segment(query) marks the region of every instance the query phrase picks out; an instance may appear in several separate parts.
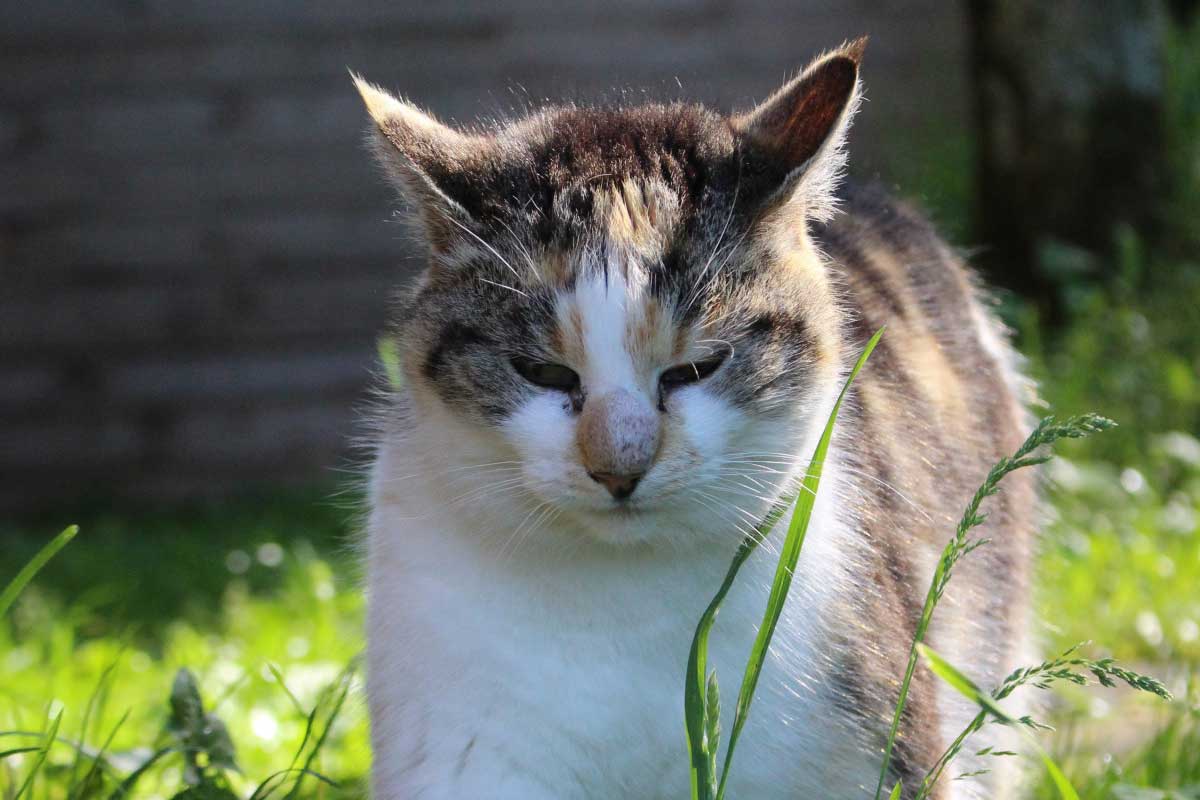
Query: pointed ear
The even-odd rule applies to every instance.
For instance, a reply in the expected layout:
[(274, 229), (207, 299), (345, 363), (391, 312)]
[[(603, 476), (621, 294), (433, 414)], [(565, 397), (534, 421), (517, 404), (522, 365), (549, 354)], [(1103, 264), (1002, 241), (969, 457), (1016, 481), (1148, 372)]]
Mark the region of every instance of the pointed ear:
[(819, 219), (827, 218), (833, 212), (833, 193), (845, 163), (844, 138), (860, 99), (859, 67), (867, 40), (864, 36), (816, 59), (797, 77), (786, 84), (755, 109), (731, 120), (732, 126), (785, 175), (773, 196), (785, 199), (796, 197), (803, 202), (807, 216)]
[(470, 217), (465, 196), (471, 170), (479, 165), (491, 148), (493, 139), (465, 134), (446, 126), (408, 102), (393, 96), (351, 72), (352, 78), (374, 123), (369, 138), (369, 144), (388, 177), (417, 211), (431, 245), (436, 249), (443, 249), (458, 230), (452, 219), (464, 224)]

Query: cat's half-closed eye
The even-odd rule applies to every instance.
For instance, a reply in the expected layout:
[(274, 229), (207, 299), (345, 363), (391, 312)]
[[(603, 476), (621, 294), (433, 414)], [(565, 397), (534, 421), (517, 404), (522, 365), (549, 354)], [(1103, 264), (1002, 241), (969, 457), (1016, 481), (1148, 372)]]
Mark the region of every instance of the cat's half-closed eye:
[(553, 363), (536, 361), (525, 357), (516, 357), (511, 360), (512, 364), (518, 374), (530, 383), (536, 386), (566, 392), (574, 392), (580, 385), (580, 377), (575, 371), (564, 365)]
[(659, 410), (665, 410), (666, 398), (673, 392), (683, 387), (703, 382), (719, 370), (733, 353), (732, 349), (723, 347), (711, 355), (665, 369), (659, 376), (658, 384)]

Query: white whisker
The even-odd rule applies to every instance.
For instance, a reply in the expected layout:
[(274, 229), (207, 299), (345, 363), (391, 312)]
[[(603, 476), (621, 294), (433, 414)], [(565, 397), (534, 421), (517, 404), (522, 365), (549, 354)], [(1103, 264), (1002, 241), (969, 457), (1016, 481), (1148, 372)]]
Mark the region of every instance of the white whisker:
[[(521, 276), (509, 262), (496, 249), (468, 227), (447, 214), (444, 218), (449, 220), (455, 225), (471, 236), (489, 251), (506, 266), (520, 282)], [(523, 295), (524, 293), (518, 290), (512, 289)]]

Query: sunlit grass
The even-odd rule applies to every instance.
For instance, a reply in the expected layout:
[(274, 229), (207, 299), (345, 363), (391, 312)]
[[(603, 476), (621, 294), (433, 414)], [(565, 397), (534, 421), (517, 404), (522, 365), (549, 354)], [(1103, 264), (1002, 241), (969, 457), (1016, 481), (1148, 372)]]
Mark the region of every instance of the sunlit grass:
[[(245, 568), (236, 558), (213, 623), (196, 625), (182, 618), (167, 621), (152, 632), (88, 636), (84, 629), (90, 612), (36, 584), (18, 600), (16, 624), (0, 624), (0, 732), (0, 752), (37, 743), (39, 738), (11, 732), (44, 732), (48, 720), (61, 715), (60, 744), (50, 749), (42, 777), (24, 797), (51, 800), (69, 797), (76, 742), (97, 748), (124, 718), (108, 745), (104, 765), (87, 796), (106, 797), (162, 744), (162, 730), (170, 715), (169, 700), (179, 667), (187, 667), (195, 675), (207, 708), (230, 730), (240, 771), (227, 774), (230, 786), (245, 798), (267, 777), (292, 765), (309, 725), (308, 715), (361, 650), (362, 595), (357, 586), (301, 540), (260, 551)], [(357, 693), (351, 694), (310, 769), (338, 778), (341, 791), (314, 781), (304, 796), (361, 797), (369, 756), (364, 715)], [(183, 761), (178, 757), (161, 759), (139, 782), (131, 797), (170, 797), (185, 787)], [(31, 753), (16, 753), (0, 761), (0, 795), (7, 798), (31, 765)], [(248, 573), (265, 570), (278, 572), (268, 595), (249, 591)], [(87, 531), (59, 559), (88, 557)], [(141, 564), (139, 569), (154, 570), (155, 564)]]

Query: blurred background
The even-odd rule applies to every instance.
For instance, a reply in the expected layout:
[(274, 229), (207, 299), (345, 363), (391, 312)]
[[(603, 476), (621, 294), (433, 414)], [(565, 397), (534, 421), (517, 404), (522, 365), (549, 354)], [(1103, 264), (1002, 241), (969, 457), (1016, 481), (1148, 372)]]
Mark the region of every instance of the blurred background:
[(0, 32), (0, 168), (5, 189), (0, 214), (0, 249), (4, 264), (0, 380), (0, 508), (20, 510), (85, 499), (168, 499), (222, 495), (256, 486), (333, 480), (352, 431), (353, 405), (367, 382), (390, 292), (417, 269), (410, 244), (389, 215), (395, 201), (362, 145), (367, 118), (346, 70), (354, 69), (451, 121), (510, 114), (547, 99), (688, 97), (733, 110), (763, 98), (812, 56), (864, 31), (874, 33), (867, 75), (870, 103), (854, 133), (855, 160), (865, 175), (891, 175), (897, 161), (922, 172), (916, 140), (956, 149), (960, 183), (968, 178), (963, 143), (970, 122), (962, 9), (919, 0), (884, 9), (872, 3), (692, 2), (544, 3), (77, 2), (35, 12), (19, 3), (5, 4)]
[[(454, 122), (509, 115), (551, 100), (695, 99), (732, 111), (761, 100), (816, 53), (864, 33), (871, 37), (863, 72), (867, 99), (850, 136), (852, 174), (884, 183), (925, 210), (985, 275), (1042, 391), (1046, 413), (1104, 412), (1122, 427), (1067, 449), (1049, 472), (1053, 517), (1045, 538), (1039, 599), (1048, 653), (1091, 638), (1091, 655), (1115, 654), (1166, 678), (1181, 701), (1137, 705), (1120, 694), (1068, 693), (1055, 705), (1056, 745), (1085, 797), (1195, 797), (1200, 780), (1200, 726), (1191, 689), (1200, 659), (1200, 57), (1196, 0), (873, 2), (622, 0), (611, 2), (225, 2), (68, 0), (42, 6), (0, 3), (0, 585), (65, 523), (84, 527), (0, 623), (0, 730), (41, 730), (59, 709), (75, 742), (101, 742), (128, 707), (103, 769), (88, 771), (86, 759), (52, 749), (36, 797), (99, 796), (155, 749), (175, 671), (187, 665), (229, 726), (246, 776), (229, 778), (242, 797), (254, 778), (287, 767), (316, 705), (327, 715), (362, 639), (353, 553), (356, 408), (373, 376), (390, 293), (421, 265), (392, 212), (395, 202), (361, 145), (366, 119), (346, 71), (352, 69)], [(368, 759), (361, 709), (353, 699), (340, 708), (318, 763), (355, 796)], [(32, 762), (0, 741), (0, 797), (12, 797)], [(188, 775), (163, 761), (146, 796), (170, 796)], [(335, 791), (314, 780), (298, 794)]]

